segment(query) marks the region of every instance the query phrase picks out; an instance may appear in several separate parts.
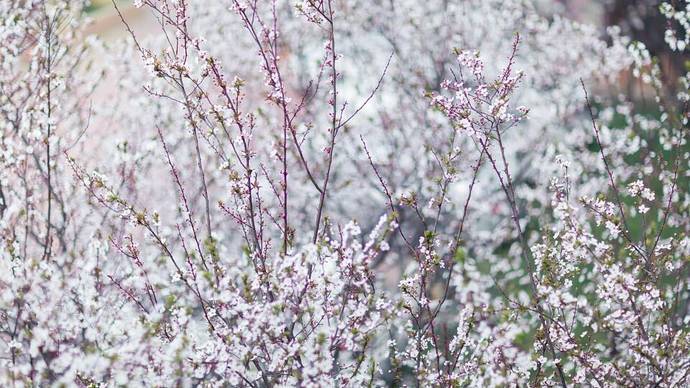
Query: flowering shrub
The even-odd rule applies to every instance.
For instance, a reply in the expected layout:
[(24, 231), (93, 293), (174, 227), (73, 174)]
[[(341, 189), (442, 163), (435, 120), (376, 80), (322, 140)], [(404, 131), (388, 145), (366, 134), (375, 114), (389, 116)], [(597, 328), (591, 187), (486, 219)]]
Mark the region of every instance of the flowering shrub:
[[(680, 77), (671, 91), (663, 68), (640, 42), (632, 42), (612, 26), (603, 39), (595, 29), (557, 16), (544, 16), (530, 1), (339, 1), (335, 0), (190, 2), (183, 0), (134, 0), (158, 31), (142, 34), (117, 1), (111, 4), (128, 38), (108, 45), (84, 36), (86, 2), (1, 0), (0, 159), (0, 383), (4, 386), (570, 386), (687, 386), (690, 367), (689, 208), (688, 75)], [(680, 56), (686, 50), (687, 9), (666, 2), (657, 11), (670, 20), (665, 40)], [(112, 84), (105, 104), (91, 104), (102, 85)]]

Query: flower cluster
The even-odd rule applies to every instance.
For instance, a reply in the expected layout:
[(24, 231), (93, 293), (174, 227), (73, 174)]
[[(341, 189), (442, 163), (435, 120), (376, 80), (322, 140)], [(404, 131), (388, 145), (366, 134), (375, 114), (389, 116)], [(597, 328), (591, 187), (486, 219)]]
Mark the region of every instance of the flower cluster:
[(669, 21), (673, 21), (679, 25), (678, 29), (670, 27), (666, 30), (665, 37), (666, 42), (672, 50), (682, 52), (690, 45), (690, 35), (688, 35), (688, 31), (690, 31), (690, 4), (686, 3), (685, 9), (678, 9), (672, 4), (665, 2), (660, 5), (660, 11)]

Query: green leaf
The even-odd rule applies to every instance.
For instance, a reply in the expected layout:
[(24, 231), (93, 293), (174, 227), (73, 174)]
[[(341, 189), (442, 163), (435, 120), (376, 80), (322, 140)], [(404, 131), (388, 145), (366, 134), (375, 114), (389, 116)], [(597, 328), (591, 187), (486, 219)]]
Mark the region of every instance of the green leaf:
[(456, 250), (454, 257), (455, 262), (462, 265), (464, 264), (466, 258), (466, 254), (465, 250), (461, 247), (458, 247)]

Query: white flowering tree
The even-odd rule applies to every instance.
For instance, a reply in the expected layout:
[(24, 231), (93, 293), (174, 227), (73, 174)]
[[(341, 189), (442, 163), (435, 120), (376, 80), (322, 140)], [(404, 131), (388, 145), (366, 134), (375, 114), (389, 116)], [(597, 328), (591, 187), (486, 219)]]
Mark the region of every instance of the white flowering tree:
[[(690, 292), (688, 75), (673, 81), (642, 43), (629, 40), (614, 25), (602, 37), (597, 29), (554, 15), (545, 15), (532, 1), (457, 1), (227, 0), (208, 2), (177, 0), (138, 0), (132, 4), (146, 14), (155, 34), (140, 32), (118, 1), (111, 4), (128, 38), (104, 44), (84, 35), (87, 2), (0, 0), (0, 129), (0, 384), (4, 386), (524, 386), (686, 386), (690, 379)], [(689, 6), (670, 2), (651, 9), (669, 20), (665, 41), (681, 58), (686, 54)], [(94, 91), (103, 83), (114, 85), (102, 107), (92, 105)]]

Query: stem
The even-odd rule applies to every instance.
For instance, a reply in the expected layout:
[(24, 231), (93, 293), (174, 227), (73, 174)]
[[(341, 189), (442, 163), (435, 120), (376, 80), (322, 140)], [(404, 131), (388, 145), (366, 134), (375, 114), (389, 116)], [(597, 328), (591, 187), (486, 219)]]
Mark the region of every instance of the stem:
[(332, 75), (331, 80), (332, 95), (331, 130), (331, 134), (326, 174), (320, 195), (316, 219), (316, 223), (313, 238), (313, 243), (317, 242), (323, 210), (325, 203), (326, 195), (332, 166), (336, 136), (338, 131), (337, 118), (337, 81), (336, 54), (334, 30), (333, 11), (331, 5), (331, 1), (328, 2), (329, 12), (329, 16), (328, 20), (330, 27), (329, 35), (331, 55), (331, 71)]
[(51, 240), (50, 242), (52, 207), (52, 183), (51, 154), (50, 142), (51, 132), (51, 118), (52, 114), (51, 93), (51, 72), (52, 50), (52, 23), (47, 14), (47, 10), (45, 10), (46, 33), (47, 53), (46, 57), (47, 91), (47, 125), (46, 148), (47, 188), (48, 186), (47, 209), (47, 222), (44, 246), (43, 259), (46, 260), (50, 258), (51, 252)]

